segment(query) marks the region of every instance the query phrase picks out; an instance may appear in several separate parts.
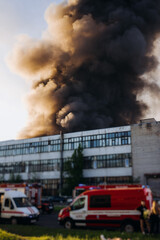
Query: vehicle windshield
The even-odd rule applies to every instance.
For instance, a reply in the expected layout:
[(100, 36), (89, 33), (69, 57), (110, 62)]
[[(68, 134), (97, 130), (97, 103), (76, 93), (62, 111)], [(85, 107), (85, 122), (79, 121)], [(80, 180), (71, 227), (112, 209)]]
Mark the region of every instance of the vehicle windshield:
[(83, 197), (81, 198), (76, 199), (78, 200), (74, 200), (76, 201), (71, 204), (71, 209), (74, 210), (78, 210), (84, 208), (85, 204), (85, 198)]
[(13, 199), (15, 203), (17, 208), (18, 206), (18, 208), (21, 207), (31, 207), (32, 206), (28, 199), (29, 198), (20, 197), (18, 198), (13, 198)]

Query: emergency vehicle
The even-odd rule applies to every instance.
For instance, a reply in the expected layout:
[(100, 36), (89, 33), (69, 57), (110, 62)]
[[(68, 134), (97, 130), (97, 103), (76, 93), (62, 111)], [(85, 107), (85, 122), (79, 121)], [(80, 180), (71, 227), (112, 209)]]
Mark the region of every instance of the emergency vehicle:
[(124, 231), (129, 232), (133, 232), (139, 226), (140, 212), (136, 210), (140, 205), (142, 200), (144, 200), (148, 209), (152, 208), (151, 207), (152, 201), (152, 195), (151, 191), (149, 187), (138, 186), (132, 187), (119, 186), (118, 188), (114, 187), (107, 187), (107, 189), (95, 189), (86, 191), (79, 195), (71, 204), (71, 205), (65, 208), (60, 211), (58, 216), (58, 220), (60, 224), (64, 225), (64, 227), (69, 229), (75, 226), (93, 227), (114, 228), (119, 228)]
[(22, 223), (33, 223), (37, 221), (38, 221), (39, 216), (39, 212), (37, 208), (30, 203), (27, 197), (23, 192), (14, 190), (6, 189), (4, 190), (0, 189), (0, 220), (4, 222), (9, 222), (13, 224)]
[(31, 203), (39, 209), (41, 208), (41, 203), (42, 189), (41, 185), (36, 183), (29, 184), (23, 183), (14, 183), (16, 184), (8, 183), (3, 183), (5, 184), (0, 184), (0, 193), (3, 193), (9, 190), (19, 191), (25, 194), (28, 198)]
[(80, 184), (74, 188), (73, 191), (72, 195), (74, 199), (76, 197), (82, 193), (87, 190), (98, 189), (116, 188), (131, 188), (140, 187), (143, 185), (137, 184), (125, 184), (113, 185), (115, 184), (109, 185), (105, 184), (95, 185), (88, 185)]
[(101, 189), (101, 187), (93, 185), (87, 185), (79, 184), (79, 186), (76, 186), (73, 190), (72, 195), (73, 199), (77, 197), (79, 195), (85, 191), (95, 189)]

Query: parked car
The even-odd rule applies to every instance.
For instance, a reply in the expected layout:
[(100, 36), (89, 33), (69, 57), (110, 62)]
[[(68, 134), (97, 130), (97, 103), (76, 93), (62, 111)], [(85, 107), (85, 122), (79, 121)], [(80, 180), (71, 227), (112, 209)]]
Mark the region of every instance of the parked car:
[(67, 205), (71, 204), (73, 202), (73, 198), (72, 197), (68, 197), (66, 201)]
[(47, 198), (54, 203), (65, 203), (66, 202), (66, 198), (65, 198), (61, 196), (51, 196)]
[(41, 202), (41, 213), (46, 213), (51, 214), (52, 213), (54, 209), (54, 205), (52, 201), (48, 199), (42, 199)]

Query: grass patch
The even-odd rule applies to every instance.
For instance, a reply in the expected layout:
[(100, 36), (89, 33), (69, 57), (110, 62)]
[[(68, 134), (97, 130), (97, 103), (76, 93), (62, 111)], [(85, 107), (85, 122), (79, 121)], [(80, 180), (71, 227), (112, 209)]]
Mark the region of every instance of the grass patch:
[(2, 235), (0, 234), (0, 239), (3, 240), (19, 240), (23, 239), (32, 240), (100, 240), (100, 235), (102, 234), (107, 238), (112, 238), (119, 237), (123, 239), (124, 240), (130, 239), (135, 240), (151, 240), (160, 239), (160, 235), (154, 236), (145, 236), (140, 233), (135, 233), (129, 234), (121, 232), (115, 232), (100, 230), (75, 229), (71, 230), (63, 229), (54, 229), (32, 225), (34, 226), (20, 225), (15, 225), (17, 226), (11, 225), (1, 225), (1, 229), (2, 229), (13, 234), (18, 234), (19, 236), (14, 235), (10, 236), (13, 238), (7, 237), (9, 238), (3, 238), (1, 237)]
[(25, 240), (25, 237), (19, 236), (18, 235), (9, 233), (1, 229), (0, 230), (0, 240)]
[(54, 211), (57, 212), (58, 212), (62, 209), (66, 207), (67, 206), (57, 205), (55, 206), (54, 207)]

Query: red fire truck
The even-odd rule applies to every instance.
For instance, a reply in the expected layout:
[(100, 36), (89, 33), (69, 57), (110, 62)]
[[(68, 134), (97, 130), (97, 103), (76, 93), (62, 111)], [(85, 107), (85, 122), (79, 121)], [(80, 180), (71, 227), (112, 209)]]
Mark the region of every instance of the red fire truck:
[(121, 186), (113, 186), (101, 189), (96, 189), (85, 191), (76, 198), (71, 204), (71, 205), (63, 209), (59, 212), (58, 219), (59, 223), (64, 225), (68, 229), (72, 228), (74, 225), (77, 226), (98, 227), (113, 228), (114, 227), (119, 228), (127, 232), (132, 232), (139, 226), (140, 212), (136, 210), (139, 206), (142, 200), (144, 200), (148, 209), (152, 208), (151, 207), (152, 201), (152, 194), (150, 188), (138, 185), (132, 186), (133, 187)]

